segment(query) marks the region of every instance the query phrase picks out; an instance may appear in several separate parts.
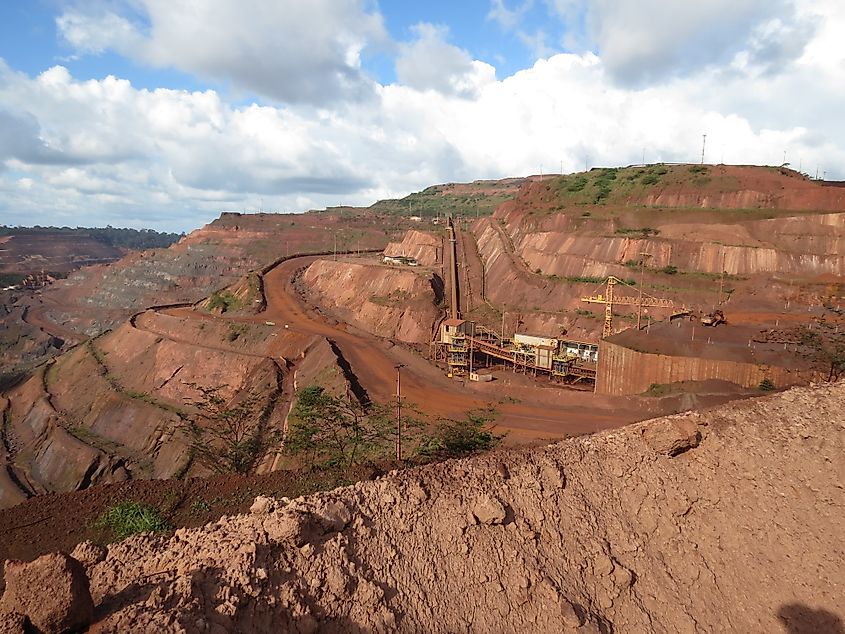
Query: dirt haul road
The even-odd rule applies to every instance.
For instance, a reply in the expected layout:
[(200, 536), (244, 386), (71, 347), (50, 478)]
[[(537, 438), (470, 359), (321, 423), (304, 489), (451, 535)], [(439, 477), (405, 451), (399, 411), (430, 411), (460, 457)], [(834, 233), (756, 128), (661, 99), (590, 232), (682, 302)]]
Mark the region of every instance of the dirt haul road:
[(336, 326), (307, 310), (299, 298), (292, 281), (297, 270), (317, 260), (318, 256), (306, 256), (285, 261), (266, 274), (264, 280), (267, 308), (255, 321), (272, 321), (282, 328), (285, 324), (292, 330), (326, 337), (336, 344), (372, 400), (386, 402), (395, 398), (397, 363), (405, 363), (401, 377), (403, 401), (416, 404), (427, 413), (451, 416), (458, 416), (470, 409), (494, 405), (499, 413), (497, 424), (516, 435), (531, 438), (548, 438), (587, 433), (622, 425), (646, 417), (635, 411), (605, 410), (584, 406), (582, 401), (590, 395), (560, 391), (560, 403), (553, 406), (530, 406), (519, 403), (492, 402), (462, 390), (459, 385), (431, 372), (429, 364), (397, 347), (386, 351), (383, 341), (359, 332), (351, 333), (343, 323)]

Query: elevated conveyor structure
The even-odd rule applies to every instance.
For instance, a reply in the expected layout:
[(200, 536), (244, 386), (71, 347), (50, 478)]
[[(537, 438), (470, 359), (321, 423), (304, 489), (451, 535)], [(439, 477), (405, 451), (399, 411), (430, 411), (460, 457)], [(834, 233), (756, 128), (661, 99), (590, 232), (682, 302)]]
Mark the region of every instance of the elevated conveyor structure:
[(469, 321), (458, 319), (448, 319), (442, 323), (439, 345), (448, 367), (450, 376), (461, 376), (473, 372), (476, 355), (483, 355), (489, 359), (496, 359), (510, 365), (514, 372), (547, 374), (554, 379), (570, 382), (595, 379), (597, 345), (581, 342), (553, 340), (515, 334), (513, 341), (503, 342), (498, 333)]

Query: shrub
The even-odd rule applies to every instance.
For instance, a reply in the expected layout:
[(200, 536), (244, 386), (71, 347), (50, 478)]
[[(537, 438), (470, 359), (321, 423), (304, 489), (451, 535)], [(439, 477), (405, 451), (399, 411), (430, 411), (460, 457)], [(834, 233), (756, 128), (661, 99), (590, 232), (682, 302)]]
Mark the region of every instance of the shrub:
[(760, 383), (758, 387), (762, 391), (774, 391), (776, 388), (773, 382), (768, 378), (764, 378)]
[(464, 419), (445, 419), (440, 421), (436, 428), (435, 433), (422, 441), (418, 449), (418, 454), (424, 458), (449, 458), (462, 456), (477, 452), (490, 450), (500, 443), (503, 437), (493, 433), (493, 428), (490, 424), (495, 418), (496, 412), (492, 409), (468, 411)]
[(214, 292), (208, 299), (206, 306), (209, 311), (219, 310), (223, 313), (230, 310), (235, 310), (241, 307), (240, 301), (229, 291), (225, 291), (221, 292)]
[(226, 336), (226, 340), (230, 342), (234, 342), (236, 340), (244, 333), (244, 329), (242, 326), (230, 325)]
[(268, 427), (267, 422), (278, 397), (278, 391), (264, 396), (247, 392), (234, 402), (229, 402), (219, 393), (224, 386), (208, 387), (188, 384), (201, 393), (200, 398), (193, 401), (187, 400), (186, 404), (194, 407), (196, 411), (184, 417), (180, 430), (188, 437), (190, 453), (194, 461), (217, 473), (251, 473), (273, 446), (277, 444), (279, 435), (277, 431)]
[[(326, 392), (324, 388), (313, 385), (304, 388), (297, 393), (297, 400), (291, 412), (289, 429), (284, 448), (286, 454), (305, 456), (312, 465), (334, 466), (348, 469), (355, 465), (387, 458), (391, 454), (395, 437), (395, 429), (391, 411), (388, 406), (371, 403), (365, 405), (348, 394), (342, 397), (336, 397)], [(408, 420), (403, 418), (403, 426), (409, 428), (415, 425)]]
[(673, 275), (677, 274), (678, 270), (677, 266), (672, 265), (668, 265), (658, 269), (659, 272), (664, 274)]
[(166, 531), (168, 527), (166, 523), (159, 515), (157, 510), (135, 501), (123, 501), (108, 509), (95, 521), (94, 526), (98, 528), (109, 529), (117, 539), (122, 540), (137, 533)]
[(567, 187), (567, 191), (573, 193), (579, 192), (583, 190), (587, 184), (587, 179), (583, 176), (577, 176)]

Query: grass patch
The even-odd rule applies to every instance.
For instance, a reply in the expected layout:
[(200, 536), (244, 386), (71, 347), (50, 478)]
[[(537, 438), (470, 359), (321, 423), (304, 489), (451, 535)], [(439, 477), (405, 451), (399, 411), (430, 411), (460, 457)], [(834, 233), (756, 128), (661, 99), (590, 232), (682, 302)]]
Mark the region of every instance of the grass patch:
[(413, 193), (403, 199), (391, 199), (378, 201), (368, 209), (374, 212), (401, 216), (414, 215), (426, 218), (431, 218), (449, 213), (457, 217), (490, 216), (501, 203), (515, 198), (518, 188), (513, 188), (512, 192), (505, 191), (499, 186), (492, 182), (487, 185), (480, 183), (475, 191), (466, 191), (466, 193), (456, 193), (448, 189), (448, 185), (432, 186), (420, 192)]
[(635, 235), (641, 235), (642, 237), (655, 236), (659, 235), (660, 230), (652, 227), (643, 227), (639, 228), (618, 228), (615, 230), (615, 234), (624, 236)]
[(214, 292), (208, 299), (206, 306), (209, 311), (213, 311), (218, 310), (222, 313), (236, 310), (242, 307), (240, 300), (228, 291), (224, 291), (220, 292)]
[(600, 284), (606, 281), (606, 277), (584, 276), (565, 276), (564, 278), (567, 282), (576, 283), (585, 283)]
[(672, 392), (672, 387), (668, 384), (652, 383), (649, 388), (644, 394), (651, 397), (660, 397), (668, 395)]
[(158, 509), (133, 501), (123, 501), (108, 509), (94, 522), (94, 528), (109, 530), (116, 540), (120, 541), (134, 534), (152, 532), (162, 532), (168, 530), (168, 525), (159, 514)]
[(397, 289), (386, 295), (372, 295), (369, 297), (369, 301), (380, 306), (395, 306), (407, 302), (411, 295), (406, 291)]
[(248, 327), (243, 324), (240, 325), (230, 324), (226, 336), (226, 340), (229, 342), (233, 342), (240, 338), (240, 337), (248, 332)]

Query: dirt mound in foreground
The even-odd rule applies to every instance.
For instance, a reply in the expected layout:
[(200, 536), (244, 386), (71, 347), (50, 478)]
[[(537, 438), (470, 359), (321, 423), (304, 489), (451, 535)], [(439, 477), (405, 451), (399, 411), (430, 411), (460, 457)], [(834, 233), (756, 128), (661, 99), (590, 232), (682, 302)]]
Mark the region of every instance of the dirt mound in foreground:
[(292, 501), (258, 498), (250, 514), (224, 518), (201, 529), (179, 530), (171, 537), (139, 536), (109, 547), (105, 560), (87, 564), (99, 632), (138, 631), (355, 631), (449, 632), (453, 631), (682, 632), (716, 631), (761, 632), (835, 631), (845, 610), (845, 569), (840, 530), (845, 520), (843, 441), (845, 434), (845, 382), (733, 404), (709, 412), (678, 415), (530, 450), (494, 453), (473, 459), (451, 461)]

